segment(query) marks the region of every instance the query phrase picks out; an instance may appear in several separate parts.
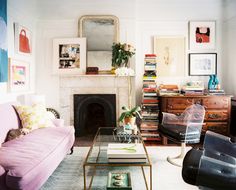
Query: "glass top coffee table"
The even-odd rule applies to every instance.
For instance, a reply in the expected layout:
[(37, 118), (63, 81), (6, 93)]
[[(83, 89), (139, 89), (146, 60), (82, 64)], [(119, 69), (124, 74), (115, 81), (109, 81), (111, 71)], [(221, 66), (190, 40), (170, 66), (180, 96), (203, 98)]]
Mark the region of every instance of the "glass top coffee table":
[[(85, 160), (83, 164), (84, 188), (84, 190), (86, 190), (87, 188), (87, 176), (86, 169), (90, 168), (91, 169), (92, 167), (92, 175), (87, 189), (92, 189), (93, 179), (96, 174), (96, 170), (98, 170), (100, 166), (101, 167), (113, 168), (114, 167), (139, 167), (141, 168), (145, 184), (147, 190), (149, 189), (152, 190), (152, 165), (145, 146), (143, 142), (142, 138), (139, 132), (135, 135), (125, 134), (119, 134), (115, 133), (114, 128), (108, 127), (101, 127), (103, 128), (99, 128), (96, 134), (92, 145), (90, 148)], [(113, 144), (116, 143), (124, 143), (125, 146), (129, 143), (133, 144), (134, 143), (139, 145), (143, 147), (145, 153), (144, 153), (146, 157), (145, 161), (139, 162), (134, 162), (130, 161), (126, 162), (110, 162), (107, 155), (108, 146), (109, 144)], [(146, 176), (145, 174), (144, 167), (148, 169), (149, 169), (149, 184), (148, 186), (148, 181)], [(105, 186), (104, 189), (106, 189)]]

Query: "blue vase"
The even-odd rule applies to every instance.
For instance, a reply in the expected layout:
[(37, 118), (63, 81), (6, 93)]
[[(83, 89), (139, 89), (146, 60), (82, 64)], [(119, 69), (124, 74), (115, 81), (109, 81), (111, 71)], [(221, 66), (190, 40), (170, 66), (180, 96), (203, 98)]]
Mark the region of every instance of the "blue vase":
[(212, 75), (215, 77), (213, 79), (214, 89), (218, 89), (219, 81), (217, 76), (216, 75)]
[(214, 89), (213, 81), (214, 77), (214, 75), (210, 75), (210, 78), (208, 82), (208, 89), (210, 90)]

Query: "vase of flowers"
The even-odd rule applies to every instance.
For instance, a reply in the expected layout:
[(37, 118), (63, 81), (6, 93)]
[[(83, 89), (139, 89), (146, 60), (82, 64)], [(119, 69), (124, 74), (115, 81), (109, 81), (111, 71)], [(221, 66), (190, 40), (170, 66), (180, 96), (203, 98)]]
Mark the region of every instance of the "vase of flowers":
[(120, 43), (113, 43), (112, 48), (112, 67), (116, 69), (116, 68), (123, 67), (127, 67), (128, 65), (129, 60), (135, 53), (135, 49), (129, 44), (125, 43), (123, 44), (119, 42)]

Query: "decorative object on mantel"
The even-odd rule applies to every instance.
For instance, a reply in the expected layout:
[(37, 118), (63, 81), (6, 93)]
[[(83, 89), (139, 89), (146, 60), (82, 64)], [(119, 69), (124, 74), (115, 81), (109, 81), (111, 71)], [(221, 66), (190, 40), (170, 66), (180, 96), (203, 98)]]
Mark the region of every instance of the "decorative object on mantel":
[(86, 74), (98, 74), (98, 69), (99, 71), (98, 67), (87, 67), (86, 70)]
[(135, 73), (133, 69), (126, 67), (120, 67), (115, 70), (115, 74), (118, 76), (134, 76)]
[(120, 43), (113, 43), (112, 48), (112, 67), (116, 68), (115, 69), (119, 67), (125, 66), (125, 67), (129, 66), (128, 63), (130, 58), (135, 54), (135, 50), (134, 47), (129, 44), (125, 43), (123, 44), (119, 42)]
[(84, 38), (61, 38), (59, 39), (53, 39), (53, 74), (84, 74), (86, 69), (86, 39)]

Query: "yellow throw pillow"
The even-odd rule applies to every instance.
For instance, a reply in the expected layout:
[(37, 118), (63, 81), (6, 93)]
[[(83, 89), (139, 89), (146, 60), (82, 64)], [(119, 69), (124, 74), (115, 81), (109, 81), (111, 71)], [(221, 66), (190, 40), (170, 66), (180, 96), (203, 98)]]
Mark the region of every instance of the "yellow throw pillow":
[(42, 104), (36, 104), (32, 106), (24, 106), (26, 105), (19, 106), (15, 106), (15, 108), (19, 115), (23, 128), (26, 128), (30, 130), (34, 130), (39, 128), (50, 127), (54, 126), (50, 118), (48, 117), (46, 109)]

